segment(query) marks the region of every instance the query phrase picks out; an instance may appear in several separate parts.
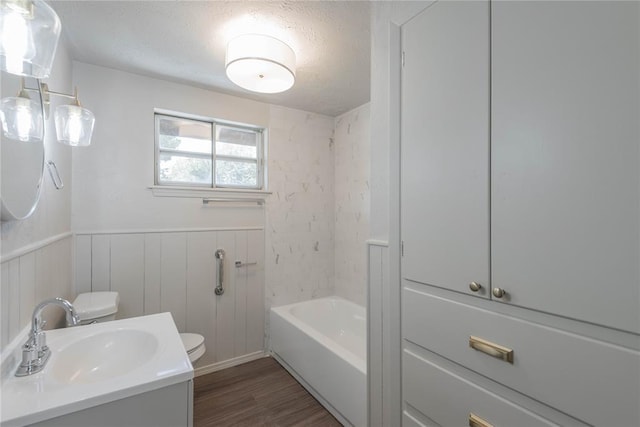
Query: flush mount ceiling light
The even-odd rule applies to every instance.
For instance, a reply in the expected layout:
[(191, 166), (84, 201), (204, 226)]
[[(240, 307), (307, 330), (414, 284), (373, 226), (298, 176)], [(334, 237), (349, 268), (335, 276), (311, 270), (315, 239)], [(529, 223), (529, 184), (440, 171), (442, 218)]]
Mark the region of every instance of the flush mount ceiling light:
[(243, 88), (254, 92), (265, 93), (278, 93), (288, 90), (293, 86), (295, 79), (295, 65), (296, 59), (294, 51), (285, 43), (270, 36), (254, 34), (245, 34), (231, 40), (227, 47), (225, 65), (227, 75), (232, 82)]
[(50, 73), (61, 30), (61, 23), (55, 11), (42, 0), (1, 0), (0, 5), (0, 69), (12, 74), (39, 78), (48, 78)]

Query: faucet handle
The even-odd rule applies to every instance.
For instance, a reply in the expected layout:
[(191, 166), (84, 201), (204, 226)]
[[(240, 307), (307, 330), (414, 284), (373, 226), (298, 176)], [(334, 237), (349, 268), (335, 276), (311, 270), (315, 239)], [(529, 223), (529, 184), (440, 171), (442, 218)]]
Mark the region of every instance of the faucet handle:
[(35, 345), (34, 345), (28, 341), (23, 345), (22, 350), (22, 358), (23, 364), (36, 359), (37, 359), (38, 355), (38, 351)]

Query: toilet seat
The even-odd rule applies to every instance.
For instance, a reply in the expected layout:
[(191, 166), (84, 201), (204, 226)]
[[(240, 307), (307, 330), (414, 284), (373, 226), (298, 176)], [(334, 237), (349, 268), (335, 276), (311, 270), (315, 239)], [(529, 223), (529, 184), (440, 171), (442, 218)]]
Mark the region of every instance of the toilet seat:
[(191, 362), (194, 363), (205, 353), (206, 349), (204, 343), (204, 338), (201, 334), (187, 333), (181, 333), (180, 337)]

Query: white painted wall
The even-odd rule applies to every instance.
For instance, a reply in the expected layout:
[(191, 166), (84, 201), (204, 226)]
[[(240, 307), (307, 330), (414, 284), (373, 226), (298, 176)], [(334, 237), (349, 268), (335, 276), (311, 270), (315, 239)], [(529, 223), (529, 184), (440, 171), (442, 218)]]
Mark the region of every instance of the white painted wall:
[(366, 241), (369, 235), (370, 175), (370, 105), (366, 104), (336, 118), (335, 123), (334, 146), (335, 217), (335, 243), (334, 247), (335, 281), (335, 293), (363, 306), (367, 305), (366, 298), (367, 256)]
[[(71, 254), (70, 221), (72, 185), (71, 180), (71, 148), (58, 143), (56, 139), (54, 119), (52, 113), (46, 123), (45, 138), (46, 159), (55, 161), (66, 188), (56, 191), (46, 171), (39, 205), (31, 217), (23, 221), (2, 222), (0, 236), (1, 268), (0, 285), (0, 326), (1, 332), (0, 351), (17, 335), (19, 331), (29, 324), (32, 312), (36, 304), (45, 299), (58, 296), (69, 298), (73, 298), (71, 269), (72, 259)], [(65, 43), (62, 39), (59, 44), (50, 79), (43, 80), (49, 85), (50, 90), (69, 93), (72, 91), (71, 82), (72, 64)], [(2, 97), (15, 96), (19, 82), (18, 78), (2, 72)], [(49, 308), (43, 313), (49, 328), (55, 326), (63, 315), (59, 308)], [(51, 113), (60, 102), (59, 98), (52, 98)]]
[[(41, 241), (49, 237), (70, 231), (71, 196), (72, 192), (71, 173), (71, 156), (72, 148), (57, 142), (53, 114), (55, 107), (66, 101), (57, 97), (52, 97), (49, 118), (46, 122), (45, 135), (45, 147), (46, 159), (54, 161), (65, 184), (65, 188), (61, 190), (56, 190), (46, 170), (39, 205), (31, 217), (23, 221), (1, 222), (1, 254), (4, 256), (31, 244)], [(42, 81), (48, 84), (50, 90), (68, 93), (72, 93), (71, 76), (71, 62), (67, 47), (62, 39), (59, 44), (50, 78)], [(20, 81), (19, 77), (2, 72), (1, 79), (1, 97), (16, 96)]]
[(82, 104), (95, 113), (96, 121), (92, 145), (73, 151), (73, 175), (74, 179), (72, 225), (74, 232), (123, 230), (206, 227), (263, 226), (264, 222), (264, 211), (258, 207), (230, 208), (203, 207), (201, 199), (154, 197), (148, 187), (154, 183), (154, 112), (155, 108), (269, 127), (269, 105), (189, 86), (74, 61), (74, 83), (79, 86)]

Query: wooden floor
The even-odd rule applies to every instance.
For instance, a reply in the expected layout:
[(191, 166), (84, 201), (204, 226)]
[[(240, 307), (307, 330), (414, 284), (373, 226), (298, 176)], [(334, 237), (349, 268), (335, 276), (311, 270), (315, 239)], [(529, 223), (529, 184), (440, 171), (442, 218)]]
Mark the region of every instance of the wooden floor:
[(342, 426), (339, 422), (327, 411), (283, 368), (274, 359), (269, 357), (195, 378), (194, 383), (194, 427), (219, 426)]

